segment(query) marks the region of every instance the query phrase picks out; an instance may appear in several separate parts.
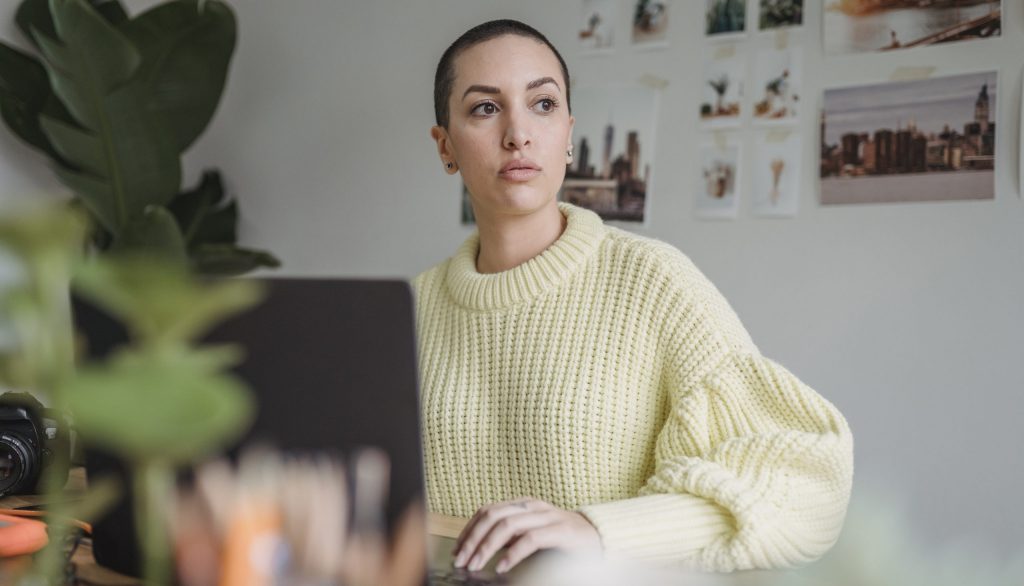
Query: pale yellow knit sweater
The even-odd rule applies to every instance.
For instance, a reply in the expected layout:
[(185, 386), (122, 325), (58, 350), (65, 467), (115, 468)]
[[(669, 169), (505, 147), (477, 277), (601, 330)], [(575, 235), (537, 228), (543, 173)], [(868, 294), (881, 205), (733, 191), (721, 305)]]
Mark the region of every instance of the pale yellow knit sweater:
[(568, 224), (561, 238), (538, 257), (501, 274), (479, 274), (475, 268), (479, 237), (473, 234), (451, 258), (415, 278), (421, 374), (425, 468), (430, 511), (466, 517), (487, 503), (530, 496), (582, 513), (597, 527), (608, 554), (667, 561), (713, 571), (791, 566), (820, 557), (835, 541), (842, 525), (850, 493), (853, 467), (851, 432), (839, 411), (781, 366), (761, 356), (728, 303), (687, 257), (671, 246), (604, 225), (595, 213), (560, 203)]

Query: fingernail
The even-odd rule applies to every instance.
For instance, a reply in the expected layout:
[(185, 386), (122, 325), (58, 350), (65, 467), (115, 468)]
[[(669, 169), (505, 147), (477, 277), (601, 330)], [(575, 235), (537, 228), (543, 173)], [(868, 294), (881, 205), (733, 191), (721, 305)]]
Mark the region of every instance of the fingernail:
[(504, 573), (508, 568), (508, 562), (504, 560), (503, 560), (497, 564), (496, 568), (495, 568), (498, 573)]
[(472, 571), (479, 571), (483, 565), (480, 556), (475, 556), (471, 561), (468, 568)]
[(454, 564), (456, 568), (462, 568), (465, 564), (466, 554), (463, 552), (458, 554), (455, 560)]

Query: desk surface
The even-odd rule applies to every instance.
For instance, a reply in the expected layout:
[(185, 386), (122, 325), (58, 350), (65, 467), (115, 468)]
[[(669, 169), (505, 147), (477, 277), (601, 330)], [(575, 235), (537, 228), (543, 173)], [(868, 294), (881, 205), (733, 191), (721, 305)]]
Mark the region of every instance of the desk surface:
[[(86, 540), (76, 551), (72, 558), (76, 568), (76, 577), (84, 584), (100, 586), (136, 586), (140, 583), (138, 579), (120, 574), (97, 565), (93, 557), (90, 541)], [(432, 564), (443, 563), (450, 558), (448, 552), (454, 540), (468, 520), (463, 518), (429, 514), (427, 524), (429, 537), (428, 544)], [(45, 497), (37, 495), (17, 495), (0, 498), (0, 508), (14, 509), (45, 504)], [(83, 492), (85, 487), (85, 476), (83, 468), (73, 469), (66, 489), (72, 495)]]

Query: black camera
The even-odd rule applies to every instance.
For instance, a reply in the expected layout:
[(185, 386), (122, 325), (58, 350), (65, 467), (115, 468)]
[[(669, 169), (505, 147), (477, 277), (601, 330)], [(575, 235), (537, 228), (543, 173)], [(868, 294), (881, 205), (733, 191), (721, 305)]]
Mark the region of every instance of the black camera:
[(12, 494), (32, 494), (40, 492), (43, 475), (52, 465), (60, 466), (61, 486), (67, 481), (71, 452), (70, 423), (67, 417), (57, 410), (46, 408), (31, 394), (19, 392), (8, 392), (0, 396), (0, 497)]

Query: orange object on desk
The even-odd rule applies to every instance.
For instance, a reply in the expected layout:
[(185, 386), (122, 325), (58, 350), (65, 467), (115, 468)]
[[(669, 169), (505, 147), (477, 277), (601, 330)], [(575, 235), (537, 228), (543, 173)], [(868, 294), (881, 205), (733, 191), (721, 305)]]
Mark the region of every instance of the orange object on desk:
[(46, 524), (40, 521), (7, 515), (0, 515), (0, 557), (11, 557), (33, 553), (43, 548), (48, 542), (48, 538)]

